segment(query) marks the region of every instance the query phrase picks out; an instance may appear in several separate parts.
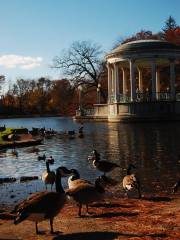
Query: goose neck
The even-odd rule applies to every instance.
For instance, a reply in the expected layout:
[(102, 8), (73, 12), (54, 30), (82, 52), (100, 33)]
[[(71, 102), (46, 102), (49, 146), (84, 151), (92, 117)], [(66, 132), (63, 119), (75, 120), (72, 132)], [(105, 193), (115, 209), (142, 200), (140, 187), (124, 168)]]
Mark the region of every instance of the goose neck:
[(49, 164), (47, 160), (46, 162), (46, 167), (48, 174), (50, 171)]
[(56, 192), (63, 193), (64, 193), (64, 191), (61, 180), (61, 176), (59, 172), (56, 172), (56, 181), (55, 179)]

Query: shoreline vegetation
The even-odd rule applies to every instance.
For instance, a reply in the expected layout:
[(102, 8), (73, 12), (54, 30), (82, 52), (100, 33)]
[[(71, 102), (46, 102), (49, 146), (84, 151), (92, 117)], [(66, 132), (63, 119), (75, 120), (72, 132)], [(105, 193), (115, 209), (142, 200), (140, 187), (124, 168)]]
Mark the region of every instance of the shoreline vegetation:
[(0, 119), (6, 119), (21, 118), (34, 118), (43, 117), (41, 118), (46, 117), (73, 117), (69, 115), (68, 116), (57, 114), (31, 114), (27, 115), (23, 114), (24, 115), (0, 115)]

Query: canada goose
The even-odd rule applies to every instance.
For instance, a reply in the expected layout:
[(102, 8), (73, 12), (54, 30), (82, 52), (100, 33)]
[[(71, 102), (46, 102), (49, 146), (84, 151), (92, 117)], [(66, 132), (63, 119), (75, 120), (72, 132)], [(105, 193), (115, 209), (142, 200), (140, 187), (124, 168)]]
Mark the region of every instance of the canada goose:
[(50, 164), (54, 164), (54, 159), (51, 155), (47, 160)]
[(176, 193), (178, 191), (178, 187), (180, 187), (180, 179), (174, 184), (173, 189), (173, 193)]
[(82, 124), (79, 128), (78, 132), (78, 136), (79, 138), (83, 138), (84, 136), (83, 130), (83, 126)]
[(53, 185), (55, 182), (55, 180), (56, 176), (54, 171), (50, 171), (49, 165), (49, 161), (46, 161), (46, 170), (47, 171), (43, 172), (42, 176), (42, 180), (45, 184), (46, 188), (47, 191), (47, 185), (51, 185), (51, 191), (53, 186)]
[(96, 160), (94, 159), (100, 160), (100, 153), (96, 152), (98, 151), (94, 149), (91, 154), (92, 155), (88, 156), (88, 160)]
[(138, 194), (139, 196), (137, 197), (141, 198), (141, 194), (140, 183), (136, 176), (134, 175), (136, 174), (131, 174), (131, 169), (136, 167), (132, 164), (129, 164), (127, 171), (127, 175), (123, 178), (123, 186), (124, 190), (128, 191), (127, 192), (133, 189), (134, 188), (135, 188), (138, 190)]
[(50, 225), (51, 233), (54, 233), (53, 228), (53, 221), (54, 217), (58, 214), (64, 205), (66, 199), (66, 195), (62, 186), (61, 179), (61, 177), (65, 177), (71, 174), (71, 171), (69, 170), (65, 167), (58, 167), (56, 171), (56, 192), (39, 192), (31, 195), (29, 199), (22, 201), (17, 207), (16, 205), (15, 211), (17, 215), (14, 221), (14, 224), (18, 224), (23, 221), (25, 220), (29, 220), (35, 222), (36, 230), (36, 234), (38, 234), (39, 233), (38, 228), (38, 222), (45, 221), (43, 220), (49, 219), (50, 221)]
[(41, 160), (45, 160), (46, 159), (46, 155), (44, 153), (42, 156), (38, 156), (38, 158), (39, 162)]
[(81, 177), (80, 176), (79, 172), (75, 169), (71, 169), (72, 177), (71, 175), (68, 179), (68, 186), (70, 189), (73, 188), (77, 187), (78, 185), (83, 183), (94, 184), (89, 181), (84, 179), (79, 178)]
[[(78, 186), (79, 184), (83, 184), (85, 183), (93, 185), (95, 184), (91, 182), (91, 181), (83, 179), (80, 178), (80, 176), (79, 172), (75, 169), (71, 169), (70, 171), (72, 172), (72, 177), (71, 175), (68, 179), (68, 187), (70, 188), (74, 188)], [(117, 184), (117, 180), (116, 182), (114, 179), (107, 177), (103, 175), (98, 177), (99, 179), (99, 184), (104, 187), (109, 186), (113, 186)]]
[(93, 184), (85, 183), (80, 184), (73, 188), (68, 189), (65, 193), (78, 203), (79, 207), (78, 215), (81, 217), (81, 213), (82, 205), (85, 204), (86, 206), (86, 211), (88, 214), (88, 204), (101, 200), (103, 198), (105, 190), (104, 189), (100, 184), (100, 178), (99, 176), (96, 180), (94, 186)]
[(117, 164), (112, 162), (109, 162), (104, 160), (100, 160), (100, 154), (96, 152), (98, 151), (94, 150), (93, 152), (94, 154), (94, 158), (92, 158), (93, 162), (93, 166), (100, 171), (104, 173), (104, 175), (108, 172), (109, 172), (118, 167), (121, 167)]

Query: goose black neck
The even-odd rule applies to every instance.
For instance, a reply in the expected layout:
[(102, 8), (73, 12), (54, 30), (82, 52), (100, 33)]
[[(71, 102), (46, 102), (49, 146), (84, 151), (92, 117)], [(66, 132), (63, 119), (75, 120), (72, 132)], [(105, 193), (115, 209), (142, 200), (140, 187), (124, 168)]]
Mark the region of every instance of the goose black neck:
[(105, 190), (100, 184), (99, 180), (97, 181), (95, 181), (95, 186), (98, 192), (100, 193), (104, 193), (105, 191)]
[(50, 171), (49, 164), (47, 160), (46, 162), (46, 166), (48, 174)]
[(56, 188), (56, 192), (63, 193), (64, 193), (64, 191), (61, 180), (61, 176), (59, 172), (56, 172), (56, 179), (55, 184)]
[(130, 175), (131, 173), (132, 166), (130, 164), (127, 170), (127, 175)]
[(73, 180), (75, 180), (80, 178), (80, 175), (78, 171), (75, 171), (73, 174), (73, 178), (72, 176)]

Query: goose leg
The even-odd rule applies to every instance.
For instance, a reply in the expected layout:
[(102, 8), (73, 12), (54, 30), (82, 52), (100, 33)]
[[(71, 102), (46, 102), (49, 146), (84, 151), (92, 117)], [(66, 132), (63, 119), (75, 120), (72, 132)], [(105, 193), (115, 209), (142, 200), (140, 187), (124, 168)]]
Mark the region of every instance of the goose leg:
[(125, 192), (125, 197), (128, 198), (129, 198), (128, 191)]
[(81, 212), (82, 204), (79, 204), (79, 209), (78, 216), (82, 217), (81, 216)]
[(36, 234), (39, 234), (38, 226), (38, 222), (35, 222), (36, 230)]
[(88, 215), (89, 213), (88, 208), (88, 204), (86, 204), (86, 211)]
[(140, 200), (141, 196), (142, 198), (140, 188), (138, 186), (138, 194), (140, 196), (138, 196)]
[(53, 234), (54, 233), (53, 228), (53, 218), (50, 218), (50, 226), (51, 230), (50, 233)]
[(138, 191), (138, 198), (140, 199), (142, 197), (141, 194), (141, 186), (139, 180), (137, 186), (138, 187), (136, 187)]

